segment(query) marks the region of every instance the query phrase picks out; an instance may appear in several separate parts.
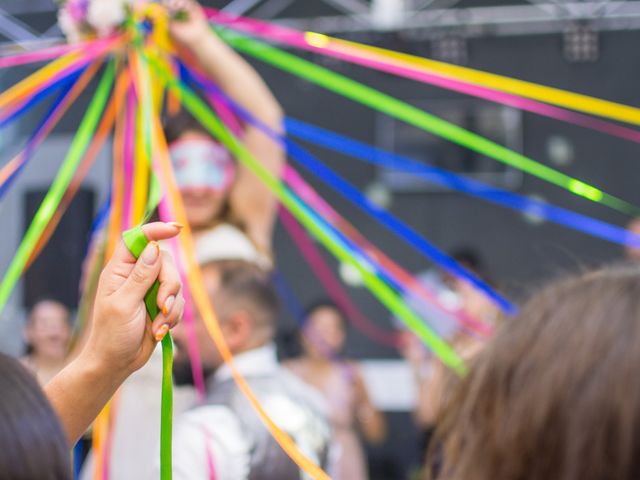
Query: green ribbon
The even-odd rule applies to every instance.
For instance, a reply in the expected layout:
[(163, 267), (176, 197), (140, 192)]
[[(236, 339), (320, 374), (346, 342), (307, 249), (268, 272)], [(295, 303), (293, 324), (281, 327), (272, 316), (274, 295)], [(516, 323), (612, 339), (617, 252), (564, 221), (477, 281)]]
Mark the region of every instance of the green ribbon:
[[(161, 480), (170, 480), (172, 476), (172, 432), (173, 398), (172, 370), (173, 358), (173, 346), (170, 333), (166, 334), (162, 341), (162, 354), (163, 358), (161, 404), (160, 460), (161, 468)], [(149, 242), (140, 225), (123, 233), (123, 239), (127, 247), (134, 257), (139, 258)], [(146, 309), (152, 322), (159, 315), (159, 309), (156, 302), (160, 285), (156, 280), (145, 296)]]
[(640, 208), (584, 182), (569, 176), (490, 140), (437, 117), (400, 100), (346, 77), (274, 47), (231, 31), (216, 29), (219, 35), (234, 48), (273, 66), (305, 79), (312, 83), (410, 124), (416, 127), (532, 175), (563, 188), (574, 194), (632, 216), (640, 215)]
[(339, 260), (356, 268), (361, 275), (365, 284), (381, 303), (400, 319), (448, 366), (461, 375), (466, 371), (463, 361), (450, 346), (426, 325), (405, 303), (397, 293), (354, 257), (334, 233), (322, 227), (315, 222), (309, 209), (251, 154), (222, 123), (208, 106), (189, 88), (158, 62), (151, 58), (150, 64), (167, 83), (169, 89), (179, 92), (182, 103), (193, 116), (237, 158), (251, 171), (265, 183), (281, 202), (306, 228), (316, 238)]
[(88, 108), (66, 156), (56, 177), (30, 225), (0, 285), (0, 312), (4, 308), (43, 232), (55, 213), (79, 165), (94, 134), (110, 95), (115, 77), (115, 61), (113, 60), (108, 64), (97, 90)]

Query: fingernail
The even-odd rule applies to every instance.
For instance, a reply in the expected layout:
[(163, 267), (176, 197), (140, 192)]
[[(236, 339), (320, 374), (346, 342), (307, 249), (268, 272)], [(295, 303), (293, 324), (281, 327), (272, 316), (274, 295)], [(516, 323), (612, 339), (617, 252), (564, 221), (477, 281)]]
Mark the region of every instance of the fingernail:
[(180, 230), (184, 228), (184, 225), (178, 222), (167, 222), (167, 226), (168, 225), (172, 226)]
[(169, 296), (166, 300), (162, 308), (162, 312), (165, 317), (168, 316), (169, 311), (170, 312), (173, 305), (175, 301), (175, 296)]
[(168, 332), (169, 331), (169, 327), (167, 324), (163, 324), (158, 331), (155, 336), (156, 341), (158, 342), (162, 341)]
[(150, 265), (154, 264), (158, 258), (160, 253), (160, 249), (158, 243), (154, 241), (151, 241), (144, 250), (141, 256), (143, 263)]

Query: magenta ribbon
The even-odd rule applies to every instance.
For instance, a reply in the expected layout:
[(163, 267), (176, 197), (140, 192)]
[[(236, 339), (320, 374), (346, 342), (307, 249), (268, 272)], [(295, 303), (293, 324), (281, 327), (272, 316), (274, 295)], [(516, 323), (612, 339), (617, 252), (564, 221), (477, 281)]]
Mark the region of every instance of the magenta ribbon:
[(96, 45), (104, 45), (109, 43), (114, 39), (110, 38), (67, 45), (60, 45), (38, 50), (33, 52), (29, 52), (8, 56), (0, 57), (0, 69), (14, 67), (22, 65), (50, 60), (74, 51), (83, 50)]

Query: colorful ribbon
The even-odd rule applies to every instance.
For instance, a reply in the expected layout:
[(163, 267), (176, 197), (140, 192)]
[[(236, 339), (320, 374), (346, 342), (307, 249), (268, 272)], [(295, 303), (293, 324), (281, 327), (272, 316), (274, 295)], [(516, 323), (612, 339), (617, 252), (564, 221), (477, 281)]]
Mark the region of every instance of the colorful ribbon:
[(577, 179), (571, 177), (476, 134), (448, 122), (388, 95), (341, 75), (273, 47), (241, 35), (228, 32), (220, 32), (224, 39), (235, 48), (267, 63), (301, 77), (315, 84), (389, 115), (431, 133), (554, 184), (588, 200), (602, 204), (629, 215), (640, 215), (640, 208)]
[(73, 52), (86, 50), (95, 46), (102, 46), (111, 42), (111, 38), (95, 40), (80, 43), (59, 45), (46, 48), (31, 52), (22, 53), (14, 55), (0, 57), (0, 69), (14, 67), (27, 64), (40, 62), (53, 59)]
[(114, 79), (115, 73), (114, 63), (110, 63), (104, 74), (93, 99), (88, 109), (58, 174), (39, 208), (20, 245), (0, 285), (0, 311), (2, 311), (31, 254), (47, 224), (53, 215), (61, 199), (94, 132), (108, 99)]
[[(119, 93), (121, 90), (121, 83), (125, 83), (126, 79), (119, 78), (114, 91), (114, 94), (106, 109), (94, 136), (83, 158), (75, 172), (73, 178), (69, 184), (58, 207), (50, 221), (49, 221), (27, 263), (24, 270), (26, 272), (44, 249), (81, 186), (104, 144), (113, 125), (116, 111), (118, 111), (122, 102)], [(74, 95), (78, 94), (84, 90), (84, 82), (88, 83), (97, 69), (99, 64), (94, 71), (88, 71), (88, 75), (86, 79), (82, 79), (74, 87)]]
[(228, 148), (231, 153), (257, 175), (295, 217), (340, 260), (353, 266), (361, 273), (364, 283), (375, 293), (379, 300), (408, 325), (442, 360), (447, 365), (462, 375), (465, 370), (463, 362), (451, 347), (422, 322), (394, 291), (353, 257), (342, 240), (330, 231), (321, 227), (313, 213), (306, 207), (248, 152), (244, 147), (224, 126), (211, 111), (208, 106), (180, 81), (171, 77), (171, 73), (156, 62), (153, 63), (154, 68), (167, 84), (170, 89), (179, 91), (184, 106), (217, 138)]
[(387, 169), (403, 171), (411, 174), (427, 182), (472, 196), (526, 214), (534, 214), (545, 220), (615, 243), (633, 246), (640, 246), (640, 237), (620, 227), (546, 203), (491, 186), (439, 168), (368, 145), (296, 119), (287, 118), (285, 122), (287, 131), (291, 135), (311, 143)]
[[(640, 125), (640, 109), (625, 105), (571, 92), (481, 71), (358, 43), (343, 40), (312, 32), (303, 32), (245, 17), (230, 16), (214, 9), (206, 9), (209, 18), (216, 23), (287, 45), (342, 59), (368, 67), (468, 94), (483, 97), (537, 113), (623, 137), (637, 137), (638, 131), (621, 128), (612, 123), (600, 122), (585, 116), (550, 107), (544, 104), (556, 105), (615, 120)], [(532, 98), (539, 101), (526, 101)]]
[[(263, 132), (266, 136), (284, 147), (292, 158), (300, 162), (315, 175), (321, 177), (328, 185), (344, 194), (357, 205), (382, 222), (392, 231), (425, 253), (443, 268), (453, 274), (471, 283), (486, 294), (507, 312), (513, 312), (515, 308), (483, 282), (472, 275), (406, 226), (381, 209), (374, 206), (354, 188), (290, 140), (271, 129), (223, 93), (214, 85), (185, 68), (183, 73), (186, 78), (195, 81), (198, 87), (218, 97), (246, 122)], [(308, 186), (296, 172), (289, 167), (285, 171), (284, 178), (299, 196), (309, 203), (317, 212), (321, 212), (324, 219), (330, 219), (338, 233), (337, 223), (346, 231), (350, 231), (350, 242), (366, 246), (358, 250), (375, 263), (382, 261), (387, 264), (382, 273), (395, 284), (408, 285), (400, 288), (407, 290), (416, 285), (414, 281), (399, 282), (399, 277), (406, 280), (407, 274), (400, 269), (361, 237), (353, 227), (346, 222)], [(456, 312), (447, 311), (435, 298), (433, 294), (426, 294), (421, 288), (417, 295), (457, 318)], [(476, 321), (475, 326), (480, 326), (479, 331), (486, 333), (492, 329)], [(460, 322), (468, 327), (470, 322), (466, 318)], [(372, 256), (367, 252), (375, 252)], [(355, 242), (353, 236), (358, 238)]]
[[(58, 112), (67, 108), (69, 104), (66, 89), (74, 83), (77, 79), (77, 75), (64, 82), (61, 90), (58, 95), (53, 101), (43, 118), (27, 141), (24, 149), (0, 170), (0, 200), (6, 194), (12, 184), (23, 170), (32, 157), (36, 147), (44, 136), (43, 133), (49, 129), (49, 126), (55, 125), (59, 119)], [(41, 93), (43, 98), (49, 95), (50, 91), (47, 89)], [(50, 90), (54, 90), (58, 85), (53, 85)]]
[[(208, 295), (205, 289), (201, 272), (196, 261), (191, 232), (182, 200), (173, 173), (167, 145), (162, 132), (161, 124), (158, 118), (154, 116), (153, 123), (153, 128), (155, 151), (154, 159), (157, 163), (157, 170), (161, 173), (160, 180), (171, 203), (173, 217), (186, 226), (179, 237), (179, 241), (187, 261), (187, 266), (186, 270), (193, 299), (202, 316), (203, 320), (212, 339), (225, 362), (230, 368), (233, 377), (240, 390), (250, 403), (280, 446), (301, 469), (313, 478), (321, 480), (328, 480), (328, 476), (316, 465), (307, 458), (297, 447), (290, 437), (279, 428), (268, 415), (235, 365), (232, 354), (228, 348), (216, 317), (210, 305)], [(164, 65), (152, 61), (153, 68), (161, 72), (160, 76), (172, 90), (178, 89), (176, 81), (168, 70), (164, 70)], [(184, 102), (185, 98), (181, 91), (180, 99)]]

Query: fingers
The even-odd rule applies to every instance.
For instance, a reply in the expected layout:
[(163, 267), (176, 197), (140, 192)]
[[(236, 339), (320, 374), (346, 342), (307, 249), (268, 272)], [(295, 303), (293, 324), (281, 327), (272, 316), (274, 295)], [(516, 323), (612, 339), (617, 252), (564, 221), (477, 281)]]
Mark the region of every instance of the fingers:
[(165, 0), (164, 4), (171, 12), (184, 11), (188, 12), (193, 11), (196, 7), (193, 1), (189, 0)]
[(156, 341), (161, 341), (170, 329), (176, 326), (183, 316), (185, 301), (180, 290), (176, 296), (171, 309), (166, 314), (160, 313), (152, 323), (152, 331)]
[(168, 252), (161, 250), (161, 267), (158, 279), (160, 286), (156, 300), (159, 309), (166, 317), (174, 306), (177, 296), (181, 291), (182, 285), (180, 276), (171, 256)]
[(149, 241), (155, 241), (168, 239), (177, 236), (184, 226), (175, 222), (166, 223), (160, 222), (156, 222), (154, 223), (150, 223), (142, 226), (143, 231)]
[(160, 252), (161, 267), (158, 278), (160, 285), (156, 301), (161, 313), (156, 318), (153, 323), (152, 330), (156, 341), (161, 341), (169, 329), (173, 328), (182, 317), (185, 302), (182, 293), (182, 286), (179, 273), (175, 265), (171, 256), (168, 252), (162, 251)]
[(140, 302), (144, 297), (159, 275), (162, 265), (159, 245), (155, 241), (151, 241), (145, 248), (119, 290), (122, 294), (123, 301), (130, 301), (132, 305)]
[[(132, 265), (136, 263), (136, 258), (129, 250), (123, 241), (120, 241), (113, 254), (111, 259), (104, 270), (104, 274), (108, 276), (112, 274), (119, 276), (127, 276)], [(171, 238), (177, 236), (183, 228), (181, 224), (173, 222), (169, 223), (156, 222), (147, 224), (142, 227), (144, 234), (149, 241), (154, 241)]]

